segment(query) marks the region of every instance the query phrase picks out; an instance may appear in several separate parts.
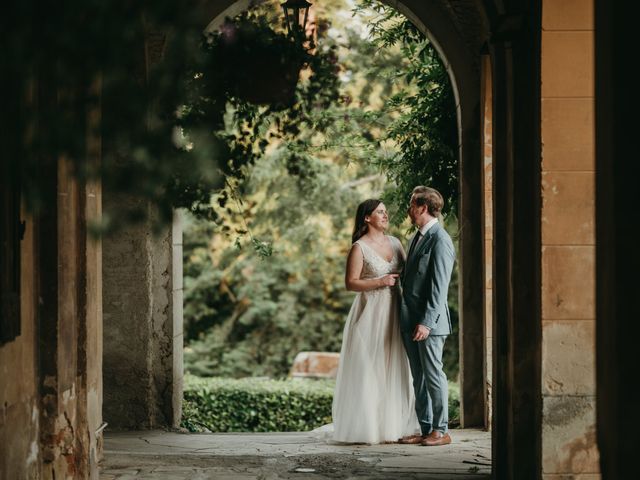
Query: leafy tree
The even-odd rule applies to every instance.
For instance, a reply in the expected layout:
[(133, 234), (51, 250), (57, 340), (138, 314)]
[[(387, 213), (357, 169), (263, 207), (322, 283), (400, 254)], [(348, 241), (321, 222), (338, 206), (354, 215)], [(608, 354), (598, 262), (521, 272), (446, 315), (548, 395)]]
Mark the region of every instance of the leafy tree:
[[(243, 94), (257, 90), (259, 84), (247, 89), (246, 79), (256, 74), (252, 55), (278, 60), (276, 67), (293, 73), (289, 75), (295, 88), (300, 67), (309, 78), (303, 97), (293, 97), (288, 105), (295, 115), (297, 100), (316, 101), (317, 85), (330, 86), (330, 55), (312, 51), (287, 37), (277, 23), (273, 26), (257, 15), (244, 15), (228, 24), (224, 32), (203, 35), (199, 22), (194, 22), (192, 10), (165, 0), (133, 2), (115, 0), (111, 2), (70, 0), (63, 6), (45, 6), (32, 0), (11, 4), (0, 20), (0, 42), (7, 54), (1, 57), (3, 106), (2, 129), (6, 158), (0, 166), (0, 177), (20, 184), (29, 209), (37, 211), (49, 207), (42, 194), (59, 158), (67, 159), (78, 179), (100, 178), (107, 193), (124, 193), (148, 200), (158, 207), (160, 221), (170, 221), (173, 208), (207, 204), (211, 190), (223, 187), (225, 177), (253, 159), (247, 153), (247, 141), (224, 136), (224, 116), (229, 103), (241, 105)], [(246, 119), (251, 119), (251, 112), (280, 109), (282, 102), (281, 89), (274, 88), (271, 98), (249, 99), (236, 111), (247, 111)], [(109, 219), (113, 228), (124, 220), (135, 221), (147, 216), (144, 208)], [(94, 161), (96, 144), (86, 141), (98, 137), (102, 143), (101, 161)], [(154, 37), (162, 54), (154, 55), (144, 41)]]
[(457, 129), (455, 99), (448, 74), (435, 49), (424, 35), (406, 18), (390, 7), (371, 0), (362, 0), (355, 11), (374, 11), (377, 15), (370, 21), (371, 37), (374, 46), (381, 51), (391, 46), (399, 46), (402, 55), (407, 61), (400, 70), (393, 66), (391, 75), (404, 80), (408, 86), (388, 99), (386, 109), (401, 112), (388, 127), (385, 140), (394, 142), (399, 147), (395, 154), (378, 157), (378, 165), (387, 175), (391, 187), (385, 193), (384, 198), (399, 214), (396, 221), (403, 218), (410, 193), (417, 183), (432, 186), (438, 189), (446, 200), (444, 214), (457, 215), (458, 183)]
[[(185, 316), (187, 337), (186, 368), (195, 374), (237, 376), (256, 375), (285, 376), (296, 353), (302, 350), (339, 350), (343, 325), (353, 297), (343, 286), (344, 261), (350, 245), (350, 226), (356, 205), (364, 198), (384, 194), (390, 207), (403, 210), (416, 177), (432, 184), (424, 172), (432, 171), (417, 158), (419, 151), (409, 149), (401, 128), (424, 121), (433, 126), (417, 131), (422, 142), (436, 129), (429, 113), (413, 111), (426, 105), (411, 100), (421, 89), (407, 72), (420, 69), (411, 62), (429, 62), (435, 70), (434, 57), (417, 54), (416, 41), (428, 52), (422, 36), (410, 37), (398, 29), (396, 16), (385, 19), (406, 43), (366, 39), (369, 25), (378, 25), (379, 10), (358, 9), (358, 22), (343, 15), (344, 5), (336, 0), (325, 5), (324, 18), (318, 18), (318, 50), (330, 59), (325, 64), (337, 77), (317, 75), (313, 89), (303, 81), (299, 86), (299, 100), (295, 109), (269, 110), (236, 102), (229, 105), (225, 117), (226, 135), (242, 144), (243, 153), (252, 159), (234, 171), (236, 175), (227, 179), (226, 188), (214, 195), (211, 203), (215, 225), (191, 217), (185, 232)], [(457, 364), (456, 342), (447, 342), (452, 360), (449, 375), (455, 379)], [(397, 214), (393, 233), (402, 237), (408, 224)], [(413, 158), (403, 158), (403, 148)], [(405, 183), (394, 183), (394, 175)], [(441, 135), (433, 145), (447, 137)]]

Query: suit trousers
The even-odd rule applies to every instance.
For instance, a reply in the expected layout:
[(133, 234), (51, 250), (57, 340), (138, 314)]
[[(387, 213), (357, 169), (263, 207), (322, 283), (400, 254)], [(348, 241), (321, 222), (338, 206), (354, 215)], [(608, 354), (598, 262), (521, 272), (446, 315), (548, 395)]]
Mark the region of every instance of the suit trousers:
[(415, 395), (415, 409), (423, 435), (428, 435), (433, 429), (446, 434), (448, 428), (448, 384), (446, 375), (443, 370), (442, 355), (447, 335), (429, 335), (426, 340), (416, 342), (412, 340), (413, 334), (408, 332), (402, 332), (403, 341), (408, 357), (413, 380), (413, 384)]

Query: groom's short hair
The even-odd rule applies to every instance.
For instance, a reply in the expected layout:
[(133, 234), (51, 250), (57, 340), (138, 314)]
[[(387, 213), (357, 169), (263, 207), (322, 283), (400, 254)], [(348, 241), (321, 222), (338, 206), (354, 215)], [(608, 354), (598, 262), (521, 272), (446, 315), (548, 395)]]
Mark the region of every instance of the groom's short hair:
[(426, 205), (430, 215), (436, 217), (441, 214), (441, 212), (444, 206), (444, 200), (440, 192), (433, 188), (424, 186), (418, 186), (413, 189), (412, 194), (415, 200), (416, 206), (422, 206)]

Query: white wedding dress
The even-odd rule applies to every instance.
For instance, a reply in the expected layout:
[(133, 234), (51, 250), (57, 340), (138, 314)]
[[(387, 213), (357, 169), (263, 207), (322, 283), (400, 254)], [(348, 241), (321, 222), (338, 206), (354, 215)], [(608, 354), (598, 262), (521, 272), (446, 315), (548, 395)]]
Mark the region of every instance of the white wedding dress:
[[(399, 327), (399, 311), (400, 291), (398, 285), (358, 293), (353, 303), (345, 325), (332, 409), (333, 425), (323, 429), (334, 442), (374, 444), (397, 440), (402, 436), (420, 433), (420, 428), (414, 408), (414, 395), (410, 370)], [(390, 273), (400, 273), (404, 264), (403, 252), (398, 238), (389, 236), (394, 252), (393, 258), (388, 262), (362, 240), (356, 242), (363, 252), (364, 262), (361, 279), (377, 278)]]

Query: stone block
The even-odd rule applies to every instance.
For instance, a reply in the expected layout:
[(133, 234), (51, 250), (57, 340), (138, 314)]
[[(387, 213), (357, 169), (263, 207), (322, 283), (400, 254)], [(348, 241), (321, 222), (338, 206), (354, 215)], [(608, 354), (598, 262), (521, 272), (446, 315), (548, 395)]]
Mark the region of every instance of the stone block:
[(599, 454), (596, 441), (595, 412), (595, 397), (589, 396), (543, 396), (542, 454), (543, 474), (563, 474), (599, 473)]
[(485, 358), (486, 364), (486, 370), (487, 380), (490, 384), (492, 380), (493, 366), (493, 338), (487, 338), (485, 346), (486, 352)]
[(17, 403), (12, 405), (0, 404), (0, 453), (0, 479), (31, 479), (40, 478), (39, 472), (40, 448), (38, 425), (39, 412), (36, 406), (37, 400), (34, 398), (27, 401)]
[(485, 334), (488, 339), (492, 338), (493, 328), (493, 321), (492, 323), (493, 315), (493, 289), (486, 289), (485, 292)]
[(184, 373), (183, 356), (184, 335), (181, 333), (172, 338), (172, 344), (172, 375), (174, 380), (183, 378)]
[(489, 240), (493, 239), (493, 198), (492, 191), (488, 190), (485, 190), (484, 213), (484, 235), (485, 239)]
[(595, 395), (595, 321), (543, 321), (542, 338), (542, 391), (544, 395)]
[(595, 245), (595, 174), (591, 172), (545, 172), (542, 177), (542, 245)]
[(542, 160), (543, 170), (570, 170), (591, 171), (595, 170), (595, 137), (594, 110), (595, 106), (593, 98), (543, 98), (541, 102), (542, 126)]
[(593, 5), (593, 0), (544, 0), (542, 6), (542, 30), (594, 30)]
[(184, 212), (181, 210), (174, 210), (174, 213), (172, 221), (172, 229), (171, 234), (172, 240), (172, 244), (177, 245), (183, 245), (183, 218)]
[(542, 97), (594, 97), (594, 40), (593, 32), (584, 31), (557, 32), (553, 31), (542, 31)]
[(325, 352), (299, 352), (295, 358), (291, 370), (290, 375), (293, 377), (332, 378), (336, 378), (340, 357), (339, 353)]
[(486, 241), (484, 246), (485, 252), (485, 285), (485, 289), (492, 289), (493, 285), (492, 258), (493, 259), (493, 241)]
[[(485, 145), (485, 153), (483, 171), (484, 177), (483, 179), (485, 192), (491, 192), (493, 185), (493, 165), (492, 150), (491, 146)], [(490, 199), (490, 197), (485, 197)]]
[(172, 287), (174, 290), (183, 289), (183, 249), (182, 245), (172, 245)]
[(561, 319), (567, 319), (574, 320), (595, 318), (595, 246), (543, 246), (542, 251), (542, 316), (544, 320)]
[(172, 328), (173, 336), (180, 335), (183, 333), (183, 301), (184, 291), (181, 289), (172, 291)]

